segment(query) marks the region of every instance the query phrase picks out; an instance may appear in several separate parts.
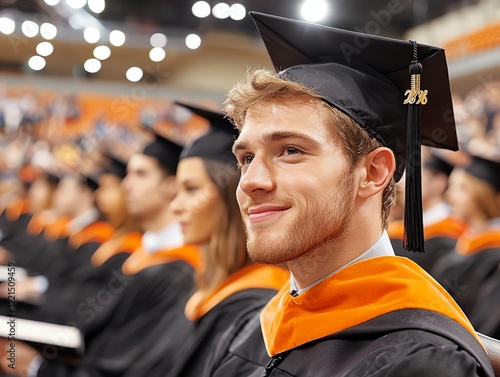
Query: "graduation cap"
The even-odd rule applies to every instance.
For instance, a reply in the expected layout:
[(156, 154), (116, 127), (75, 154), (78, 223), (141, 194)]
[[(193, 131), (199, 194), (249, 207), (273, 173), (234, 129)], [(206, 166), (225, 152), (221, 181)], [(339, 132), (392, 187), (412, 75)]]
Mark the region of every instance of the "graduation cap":
[(424, 163), (424, 167), (425, 167), (444, 174), (448, 176), (450, 176), (451, 173), (455, 166), (444, 158), (441, 157), (434, 153), (431, 153)]
[(395, 179), (399, 181), (406, 167), (406, 193), (410, 200), (406, 203), (405, 216), (405, 249), (423, 252), (423, 236), (421, 190), (421, 145), (457, 150), (458, 148), (446, 60), (443, 49), (436, 47), (360, 33), (254, 12), (250, 12), (277, 71), (277, 76), (285, 80), (301, 83), (321, 96), (324, 101), (348, 115), (380, 143), (393, 151), (396, 159)]
[(473, 155), (471, 159), (469, 164), (465, 167), (465, 171), (479, 179), (486, 182), (492, 186), (497, 192), (500, 192), (500, 162)]
[(181, 159), (189, 157), (200, 157), (206, 159), (210, 159), (237, 166), (237, 161), (232, 151), (233, 144), (238, 135), (238, 131), (223, 112), (212, 110), (195, 105), (181, 102), (175, 102), (175, 104), (183, 107), (189, 110), (195, 114), (204, 118), (210, 122), (210, 127), (207, 133), (196, 139), (189, 147), (185, 148), (181, 155)]
[(176, 172), (180, 154), (182, 151), (182, 146), (166, 138), (151, 130), (154, 135), (155, 139), (145, 147), (142, 153), (145, 155), (156, 158), (161, 166), (169, 171), (173, 174), (177, 173)]
[(127, 173), (127, 163), (116, 156), (108, 152), (107, 151), (104, 155), (108, 161), (107, 165), (103, 171), (103, 173), (107, 174), (111, 174), (117, 177), (122, 180), (126, 177)]

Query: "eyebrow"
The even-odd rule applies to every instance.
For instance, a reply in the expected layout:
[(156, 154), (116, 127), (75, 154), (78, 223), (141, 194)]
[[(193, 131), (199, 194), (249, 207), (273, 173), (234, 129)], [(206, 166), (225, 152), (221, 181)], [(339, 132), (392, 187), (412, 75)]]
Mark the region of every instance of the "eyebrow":
[[(275, 131), (267, 133), (262, 136), (263, 141), (267, 143), (271, 143), (280, 141), (288, 139), (301, 139), (306, 142), (314, 145), (319, 147), (320, 143), (318, 141), (304, 133), (289, 131)], [(233, 154), (240, 150), (249, 149), (249, 145), (246, 141), (236, 140), (232, 148)]]

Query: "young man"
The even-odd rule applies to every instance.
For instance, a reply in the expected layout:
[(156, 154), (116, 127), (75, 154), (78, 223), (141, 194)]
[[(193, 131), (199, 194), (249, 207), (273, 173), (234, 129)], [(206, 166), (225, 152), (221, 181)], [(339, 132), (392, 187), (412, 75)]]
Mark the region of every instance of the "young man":
[[(371, 36), (255, 13), (254, 18), (275, 66), (284, 70), (275, 75), (258, 69), (229, 93), (227, 111), (241, 132), (233, 148), (241, 167), (241, 178), (237, 196), (247, 232), (249, 254), (255, 261), (274, 264), (287, 263), (291, 273), (290, 282), (274, 297), (257, 318), (250, 319), (242, 330), (234, 329), (228, 336), (228, 343), (221, 345), (209, 374), (213, 376), (371, 376), (494, 376), (488, 358), (470, 323), (449, 295), (417, 265), (407, 259), (395, 257), (385, 229), (389, 210), (393, 201), (394, 181), (400, 178), (407, 164), (408, 194), (416, 211), (406, 224), (409, 249), (421, 250), (421, 230), (418, 219), (418, 185), (420, 139), (419, 110), (422, 106), (422, 142), (448, 148), (457, 148), (445, 59), (441, 49)], [(420, 72), (419, 59), (424, 68), (422, 92), (416, 84), (410, 91), (410, 75)], [(405, 151), (407, 109), (410, 115), (409, 154)], [(403, 104), (406, 89), (410, 106)]]

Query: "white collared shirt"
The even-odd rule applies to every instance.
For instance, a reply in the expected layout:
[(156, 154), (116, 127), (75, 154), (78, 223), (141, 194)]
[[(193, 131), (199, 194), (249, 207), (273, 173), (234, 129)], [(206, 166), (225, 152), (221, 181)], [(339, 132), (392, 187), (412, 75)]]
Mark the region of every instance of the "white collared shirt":
[(68, 227), (70, 234), (74, 234), (80, 231), (99, 219), (100, 213), (96, 208), (92, 208), (79, 215), (75, 217), (69, 222)]
[(178, 223), (173, 223), (167, 227), (157, 232), (153, 232), (149, 231), (145, 232), (142, 238), (142, 246), (147, 252), (151, 253), (155, 253), (161, 250), (172, 249), (180, 247), (184, 244), (184, 240), (181, 225)]
[(295, 296), (299, 295), (314, 286), (320, 283), (342, 269), (356, 262), (372, 258), (384, 256), (395, 256), (395, 254), (387, 232), (384, 230), (382, 234), (378, 240), (367, 250), (363, 253), (348, 263), (309, 285), (304, 288), (300, 289), (297, 288), (296, 282), (292, 273), (290, 275), (290, 292)]
[(451, 209), (448, 204), (444, 202), (440, 202), (440, 203), (423, 212), (423, 226), (430, 226), (444, 220), (449, 217), (451, 213)]

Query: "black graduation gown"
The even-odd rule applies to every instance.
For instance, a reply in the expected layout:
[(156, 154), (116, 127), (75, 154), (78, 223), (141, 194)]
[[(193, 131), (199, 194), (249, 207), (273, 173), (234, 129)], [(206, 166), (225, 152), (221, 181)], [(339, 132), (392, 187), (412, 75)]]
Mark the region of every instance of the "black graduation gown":
[(487, 228), (476, 234), (464, 234), (459, 240), (456, 247), (458, 252), (454, 252), (441, 259), (434, 267), (431, 273), (436, 279), (453, 297), (467, 315), (471, 314), (476, 304), (478, 296), (483, 284), (495, 273), (500, 262), (500, 230), (497, 228)]
[(485, 282), (482, 285), (478, 293), (476, 302), (469, 316), (471, 322), (478, 332), (487, 335), (496, 339), (500, 339), (500, 317), (496, 314), (500, 312), (500, 269), (497, 269), (493, 275)]
[[(185, 246), (178, 249), (157, 253), (156, 264), (143, 267), (140, 271), (133, 275), (123, 275), (123, 284), (125, 288), (120, 301), (116, 307), (107, 327), (100, 331), (88, 346), (82, 365), (76, 369), (47, 360), (40, 370), (37, 376), (69, 376), (76, 377), (123, 376), (133, 365), (145, 355), (153, 350), (158, 341), (158, 336), (165, 327), (172, 326), (176, 329), (176, 339), (184, 339), (184, 334), (189, 333), (192, 325), (184, 316), (184, 308), (188, 298), (192, 292), (194, 284), (193, 275), (199, 259), (198, 249), (191, 246)], [(96, 307), (89, 307), (83, 314), (90, 317), (95, 314)], [(172, 259), (177, 256), (185, 255), (186, 259)], [(132, 255), (140, 257), (141, 253), (136, 252)], [(161, 256), (165, 262), (160, 264)]]
[(442, 288), (416, 265), (404, 258), (394, 257), (380, 257), (354, 263), (296, 297), (289, 296), (289, 283), (271, 300), (259, 317), (243, 318), (242, 322), (230, 330), (216, 351), (211, 368), (203, 377), (237, 376), (242, 377), (273, 376), (349, 377), (360, 376), (366, 377), (444, 375), (459, 377), (484, 376), (493, 377), (493, 372), (487, 356), (474, 334), (474, 330), (458, 307)]
[(243, 315), (260, 309), (272, 298), (289, 277), (288, 271), (279, 267), (259, 265), (251, 265), (235, 273), (228, 278), (229, 284), (223, 284), (219, 292), (230, 292), (230, 295), (220, 296), (224, 298), (198, 319), (194, 321), (192, 329), (179, 348), (172, 340), (177, 334), (177, 330), (169, 325), (161, 335), (165, 343), (165, 347), (162, 351), (157, 346), (153, 353), (147, 355), (129, 370), (126, 376), (133, 377), (145, 376), (150, 377), (197, 377), (201, 376), (216, 346), (227, 329)]
[(455, 377), (494, 376), (488, 359), (483, 349), (473, 336), (456, 322), (438, 313), (416, 309), (405, 309), (386, 314), (359, 325), (299, 347), (289, 352), (270, 359), (266, 352), (258, 316), (253, 318), (234, 339), (224, 357), (212, 372), (203, 376), (222, 377), (229, 376), (248, 377), (277, 376), (318, 377), (392, 377), (451, 376)]
[(413, 252), (409, 252), (403, 248), (403, 223), (399, 221), (391, 223), (388, 230), (389, 235), (395, 254), (399, 256), (406, 257), (412, 260), (430, 274), (435, 264), (444, 257), (450, 253), (454, 252), (457, 240), (466, 229), (464, 223), (452, 218), (447, 218), (434, 224), (424, 227), (424, 253)]

